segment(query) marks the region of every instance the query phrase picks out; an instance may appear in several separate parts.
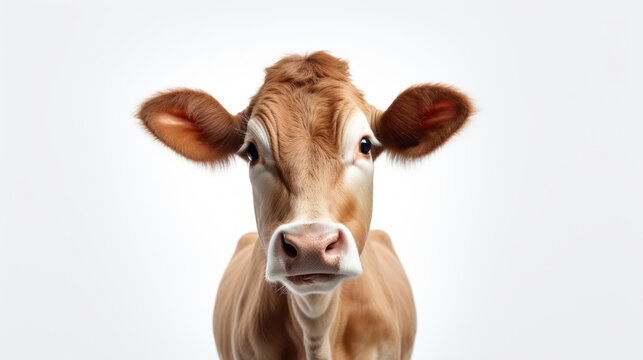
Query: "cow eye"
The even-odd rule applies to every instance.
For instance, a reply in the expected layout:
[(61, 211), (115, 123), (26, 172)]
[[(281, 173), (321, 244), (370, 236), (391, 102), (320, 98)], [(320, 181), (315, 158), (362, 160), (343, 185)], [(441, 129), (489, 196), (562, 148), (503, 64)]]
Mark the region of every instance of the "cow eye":
[(259, 154), (255, 144), (250, 142), (246, 149), (246, 153), (248, 158), (250, 162), (253, 162), (259, 159)]
[(370, 140), (367, 138), (365, 137), (361, 139), (360, 146), (360, 152), (364, 154), (369, 154), (372, 145)]

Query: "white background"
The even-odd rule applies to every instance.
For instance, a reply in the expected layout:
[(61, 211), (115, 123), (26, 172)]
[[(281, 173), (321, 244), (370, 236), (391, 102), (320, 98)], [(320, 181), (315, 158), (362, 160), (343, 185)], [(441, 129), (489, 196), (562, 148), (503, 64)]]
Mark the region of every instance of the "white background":
[(287, 54), (324, 49), (350, 61), (354, 81), (371, 103), (383, 109), (406, 87), (420, 82), (441, 82), (457, 86), (472, 97), (478, 112), (461, 134), (423, 162), (402, 168), (380, 158), (376, 165), (373, 227), (388, 231), (412, 282), (419, 319), (413, 359), (643, 359), (643, 123), (641, 113), (643, 46), (640, 2), (544, 1), (535, 3), (458, 1), (355, 3), (349, 1), (222, 3), (199, 1), (94, 2), (70, 1), (1, 1), (0, 19), (0, 359), (208, 359), (217, 358), (210, 323), (217, 286), (239, 236), (255, 228), (246, 164), (239, 160), (225, 170), (212, 170), (186, 161), (146, 134), (133, 116), (139, 103), (156, 91), (179, 86), (200, 88), (211, 93), (232, 113), (242, 110), (263, 81), (263, 69)]

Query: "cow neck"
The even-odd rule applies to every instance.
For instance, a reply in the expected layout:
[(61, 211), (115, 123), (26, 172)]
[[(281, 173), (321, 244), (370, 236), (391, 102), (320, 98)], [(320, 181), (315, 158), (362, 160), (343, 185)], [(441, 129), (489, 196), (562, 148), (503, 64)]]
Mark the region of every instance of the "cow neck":
[(307, 359), (331, 359), (331, 346), (330, 342), (331, 334), (331, 329), (338, 314), (341, 284), (331, 292), (326, 294), (297, 295), (290, 293), (288, 295), (288, 300), (291, 316), (297, 328), (301, 329), (301, 334), (306, 354)]

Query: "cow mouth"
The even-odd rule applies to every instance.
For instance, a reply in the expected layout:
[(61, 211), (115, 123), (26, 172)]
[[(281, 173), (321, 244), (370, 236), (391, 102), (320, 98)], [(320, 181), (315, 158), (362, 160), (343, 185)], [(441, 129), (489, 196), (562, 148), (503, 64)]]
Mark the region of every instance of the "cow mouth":
[(339, 275), (319, 273), (318, 274), (314, 273), (311, 274), (305, 274), (292, 276), (288, 276), (287, 279), (293, 283), (297, 285), (302, 285), (323, 282), (327, 282), (333, 280), (341, 276)]

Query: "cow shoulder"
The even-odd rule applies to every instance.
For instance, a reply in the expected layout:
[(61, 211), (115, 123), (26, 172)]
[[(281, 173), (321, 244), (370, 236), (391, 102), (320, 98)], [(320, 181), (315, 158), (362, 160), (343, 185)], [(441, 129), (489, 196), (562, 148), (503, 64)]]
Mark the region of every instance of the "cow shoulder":
[(347, 310), (343, 311), (344, 324), (347, 326), (342, 335), (348, 354), (377, 354), (376, 358), (397, 358), (408, 359), (411, 353), (416, 327), (416, 316), (413, 298), (409, 282), (397, 255), (394, 250), (391, 239), (386, 232), (379, 230), (371, 230), (361, 258), (364, 269), (362, 277), (347, 281), (343, 286), (342, 299)]
[(371, 230), (369, 233), (368, 241), (373, 241), (382, 245), (394, 253), (395, 253), (390, 236), (384, 231), (382, 230)]
[(256, 232), (250, 232), (241, 236), (241, 237), (238, 241), (236, 248), (234, 252), (235, 255), (244, 249), (255, 244), (258, 239), (258, 233)]

